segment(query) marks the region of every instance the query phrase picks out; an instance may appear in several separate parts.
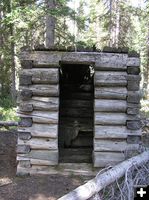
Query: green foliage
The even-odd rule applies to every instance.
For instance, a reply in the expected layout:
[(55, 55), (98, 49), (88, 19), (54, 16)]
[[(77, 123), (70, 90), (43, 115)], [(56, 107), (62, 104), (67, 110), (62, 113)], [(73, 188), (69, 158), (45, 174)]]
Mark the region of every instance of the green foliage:
[(19, 118), (16, 116), (16, 107), (13, 106), (16, 106), (11, 97), (9, 96), (6, 97), (0, 97), (0, 120), (7, 121), (18, 121)]

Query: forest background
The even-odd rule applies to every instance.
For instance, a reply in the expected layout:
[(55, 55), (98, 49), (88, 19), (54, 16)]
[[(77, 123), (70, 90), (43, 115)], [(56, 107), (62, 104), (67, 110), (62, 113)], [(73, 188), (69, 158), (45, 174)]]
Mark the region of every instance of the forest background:
[[(19, 55), (23, 47), (32, 49), (40, 44), (43, 44), (48, 47), (55, 44), (58, 48), (62, 47), (69, 48), (70, 46), (79, 47), (96, 47), (98, 49), (102, 49), (106, 46), (113, 47), (127, 47), (131, 50), (135, 50), (140, 54), (141, 62), (141, 71), (142, 79), (141, 83), (142, 105), (142, 109), (149, 118), (149, 109), (148, 105), (149, 95), (149, 0), (1, 0), (0, 3), (0, 120), (17, 120), (15, 113), (16, 101), (18, 86), (18, 75), (20, 70)], [(51, 30), (55, 30), (52, 33)]]

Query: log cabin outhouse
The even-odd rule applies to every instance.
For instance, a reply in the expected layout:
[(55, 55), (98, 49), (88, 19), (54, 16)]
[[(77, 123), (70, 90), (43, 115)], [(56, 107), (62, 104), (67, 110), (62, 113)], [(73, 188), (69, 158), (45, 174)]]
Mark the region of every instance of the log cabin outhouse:
[(140, 58), (136, 55), (132, 55), (127, 52), (76, 52), (36, 50), (34, 51), (25, 51), (21, 53), (20, 59), (22, 68), (20, 72), (19, 93), (18, 103), (19, 103), (18, 113), (20, 117), (18, 132), (17, 155), (18, 164), (17, 169), (17, 173), (27, 173), (31, 174), (44, 173), (53, 173), (57, 171), (59, 167), (65, 163), (68, 164), (72, 163), (71, 168), (75, 167), (76, 164), (82, 164), (90, 163), (93, 169), (97, 167), (105, 167), (109, 165), (114, 165), (124, 160), (130, 152), (136, 151), (139, 147), (141, 134), (139, 114), (140, 98), (139, 88), (140, 78)]

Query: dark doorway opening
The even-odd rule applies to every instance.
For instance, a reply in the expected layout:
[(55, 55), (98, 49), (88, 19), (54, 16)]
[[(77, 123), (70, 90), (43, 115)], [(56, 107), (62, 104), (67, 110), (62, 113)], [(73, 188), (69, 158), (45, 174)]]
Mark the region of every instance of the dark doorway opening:
[(88, 163), (92, 162), (93, 138), (93, 108), (94, 90), (93, 77), (94, 73), (94, 69), (92, 65), (74, 64), (61, 64), (60, 73), (60, 98), (59, 121), (59, 135), (58, 139), (59, 143), (59, 162), (82, 163)]

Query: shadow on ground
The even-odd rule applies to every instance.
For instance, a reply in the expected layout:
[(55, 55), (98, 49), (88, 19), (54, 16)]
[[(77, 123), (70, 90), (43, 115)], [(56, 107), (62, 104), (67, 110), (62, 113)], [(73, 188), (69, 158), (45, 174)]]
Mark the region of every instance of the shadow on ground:
[[(54, 200), (63, 195), (67, 193), (78, 186), (82, 184), (86, 181), (86, 178), (78, 176), (71, 176), (71, 177), (55, 175), (45, 175), (26, 177), (15, 177), (16, 171), (16, 151), (17, 133), (13, 132), (0, 132), (0, 200)], [(90, 179), (90, 177), (87, 178)]]

